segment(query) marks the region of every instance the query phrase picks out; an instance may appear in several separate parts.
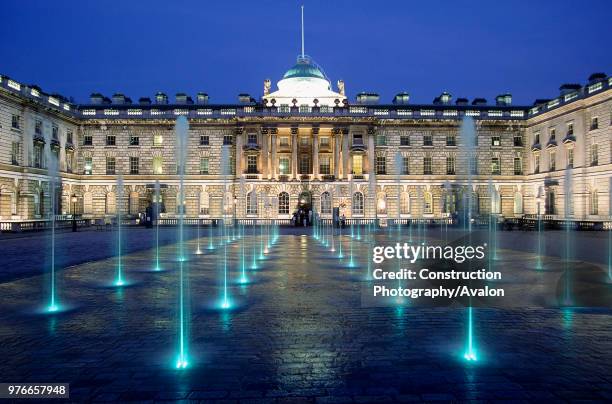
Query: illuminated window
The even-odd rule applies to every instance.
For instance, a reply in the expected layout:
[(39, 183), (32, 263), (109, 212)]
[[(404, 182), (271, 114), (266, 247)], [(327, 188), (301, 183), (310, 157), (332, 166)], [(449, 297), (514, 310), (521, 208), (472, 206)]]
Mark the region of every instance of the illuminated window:
[(153, 146), (162, 146), (163, 142), (163, 136), (160, 134), (155, 134), (153, 138)]
[(289, 194), (286, 192), (281, 192), (278, 197), (279, 204), (278, 205), (278, 213), (281, 214), (289, 214)]
[(288, 147), (289, 145), (289, 137), (285, 136), (281, 136), (283, 137), (280, 137), (280, 146), (283, 147)]
[(279, 173), (282, 175), (288, 175), (290, 172), (290, 165), (289, 158), (285, 157), (281, 157), (280, 159), (279, 157)]
[(331, 214), (332, 210), (332, 204), (331, 195), (330, 193), (326, 191), (321, 194), (321, 214)]
[(363, 160), (361, 155), (354, 155), (352, 159), (352, 171), (354, 175), (362, 175), (363, 173), (363, 168), (362, 164)]
[(491, 146), (501, 146), (501, 138), (499, 135), (495, 135), (491, 137)]
[(320, 145), (322, 148), (327, 147), (329, 147), (330, 138), (326, 136), (322, 137), (320, 137)]
[(154, 156), (153, 159), (153, 174), (154, 174), (158, 175), (163, 173), (163, 160), (162, 156)]
[(246, 204), (246, 211), (247, 215), (255, 215), (259, 212), (258, 211), (257, 197), (254, 191), (250, 191), (252, 192), (247, 193)]
[(331, 174), (331, 160), (330, 156), (327, 156), (323, 155), (325, 156), (320, 156), (319, 172), (323, 175), (327, 175)]
[(364, 197), (362, 193), (361, 192), (357, 192), (353, 194), (352, 202), (353, 200), (352, 207), (352, 214), (355, 215), (363, 215), (364, 213)]
[(87, 175), (91, 175), (93, 166), (92, 157), (85, 157), (84, 160), (84, 174)]

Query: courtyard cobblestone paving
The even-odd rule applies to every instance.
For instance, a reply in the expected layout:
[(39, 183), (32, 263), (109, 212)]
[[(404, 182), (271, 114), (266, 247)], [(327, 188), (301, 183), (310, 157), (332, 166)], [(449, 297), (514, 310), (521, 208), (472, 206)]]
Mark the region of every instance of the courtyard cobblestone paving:
[[(153, 251), (146, 249), (124, 256), (125, 275), (131, 286), (117, 289), (108, 287), (115, 273), (114, 257), (85, 262), (58, 272), (59, 299), (67, 310), (51, 315), (38, 312), (44, 306), (45, 274), (7, 280), (0, 284), (0, 371), (2, 382), (70, 382), (71, 400), (106, 402), (139, 401), (230, 402), (318, 402), (322, 403), (416, 401), (612, 401), (612, 309), (475, 309), (475, 330), (479, 359), (475, 364), (463, 361), (465, 311), (459, 308), (361, 307), (361, 283), (354, 275), (364, 268), (342, 268), (316, 240), (295, 230), (281, 236), (257, 270), (248, 270), (252, 284), (236, 285), (241, 251), (238, 242), (228, 245), (232, 310), (220, 311), (212, 308), (219, 298), (222, 248), (202, 255), (190, 255), (185, 267), (189, 273), (189, 368), (176, 370), (177, 267), (175, 245), (165, 245), (161, 251), (164, 272), (151, 272)], [(363, 265), (367, 255), (367, 244), (355, 242), (355, 259)], [(259, 242), (249, 237), (245, 247), (247, 261)], [(195, 240), (189, 241), (188, 250), (195, 250)]]

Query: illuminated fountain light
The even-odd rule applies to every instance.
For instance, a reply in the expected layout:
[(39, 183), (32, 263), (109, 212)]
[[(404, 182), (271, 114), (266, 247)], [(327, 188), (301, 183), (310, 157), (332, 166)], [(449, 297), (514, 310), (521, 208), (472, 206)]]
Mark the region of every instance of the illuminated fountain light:
[(188, 333), (190, 318), (188, 306), (189, 298), (189, 290), (187, 281), (188, 277), (184, 253), (184, 225), (185, 191), (184, 180), (187, 157), (188, 131), (188, 123), (186, 117), (180, 116), (176, 121), (175, 129), (176, 141), (176, 159), (178, 166), (179, 179), (178, 200), (178, 204), (181, 208), (178, 218), (178, 258), (179, 266), (178, 293), (179, 297), (178, 316), (178, 359), (176, 365), (177, 369), (185, 369), (188, 365)]
[(477, 361), (477, 356), (474, 348), (473, 321), (473, 310), (472, 306), (467, 308), (468, 312), (467, 331), (466, 349), (464, 353), (463, 358), (468, 361)]
[(123, 193), (123, 180), (120, 173), (117, 178), (116, 187), (116, 197), (117, 227), (117, 254), (116, 273), (114, 281), (112, 286), (120, 287), (125, 286), (126, 282), (123, 275), (122, 248), (122, 215)]

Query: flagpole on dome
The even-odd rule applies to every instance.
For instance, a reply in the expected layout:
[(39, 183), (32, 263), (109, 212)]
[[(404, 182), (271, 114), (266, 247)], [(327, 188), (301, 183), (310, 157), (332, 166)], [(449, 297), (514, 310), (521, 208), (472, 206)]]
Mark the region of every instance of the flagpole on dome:
[(305, 55), (304, 44), (304, 7), (302, 4), (301, 9), (301, 55), (302, 59), (303, 59)]

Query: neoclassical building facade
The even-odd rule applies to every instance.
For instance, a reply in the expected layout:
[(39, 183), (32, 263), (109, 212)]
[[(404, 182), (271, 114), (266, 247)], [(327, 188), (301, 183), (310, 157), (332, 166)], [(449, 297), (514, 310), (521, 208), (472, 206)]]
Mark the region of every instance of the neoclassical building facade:
[[(336, 91), (320, 67), (303, 55), (278, 83), (278, 90), (272, 91), (270, 80), (264, 82), (263, 95), (258, 99), (242, 93), (235, 104), (213, 104), (204, 92), (193, 97), (180, 93), (172, 101), (163, 92), (136, 102), (119, 93), (110, 98), (93, 93), (88, 104), (77, 104), (5, 76), (0, 76), (0, 221), (44, 220), (55, 210), (56, 215), (76, 214), (92, 218), (143, 213), (154, 199), (155, 183), (159, 181), (165, 216), (287, 218), (300, 206), (314, 209), (325, 217), (336, 207), (348, 218), (445, 218), (463, 208), (469, 194), (474, 215), (498, 214), (507, 218), (540, 213), (578, 220), (602, 220), (611, 216), (610, 202), (612, 170), (612, 79), (604, 74), (593, 74), (584, 85), (564, 84), (556, 98), (536, 101), (533, 106), (513, 106), (510, 94), (502, 94), (490, 103), (477, 97), (472, 102), (443, 93), (428, 105), (411, 104), (407, 93), (398, 93), (390, 104), (381, 103), (377, 94), (361, 92), (352, 102), (345, 96), (344, 83), (338, 80)], [(185, 164), (185, 206), (179, 205), (175, 125), (179, 116), (186, 116), (189, 126), (187, 156)]]

